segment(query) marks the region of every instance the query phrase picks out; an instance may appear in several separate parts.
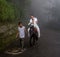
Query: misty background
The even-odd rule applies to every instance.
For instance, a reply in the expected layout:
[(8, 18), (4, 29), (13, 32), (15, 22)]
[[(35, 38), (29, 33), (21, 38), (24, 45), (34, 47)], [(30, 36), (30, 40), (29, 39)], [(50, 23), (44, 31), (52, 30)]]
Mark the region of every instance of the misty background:
[(33, 15), (38, 18), (39, 22), (40, 27), (41, 26), (45, 26), (52, 29), (60, 30), (60, 0), (31, 0), (31, 8), (30, 9), (31, 13), (29, 14)]

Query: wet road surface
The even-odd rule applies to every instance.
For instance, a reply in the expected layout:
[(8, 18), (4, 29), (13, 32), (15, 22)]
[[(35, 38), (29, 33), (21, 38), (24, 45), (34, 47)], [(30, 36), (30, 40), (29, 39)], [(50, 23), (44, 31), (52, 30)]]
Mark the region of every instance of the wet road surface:
[[(41, 38), (39, 38), (39, 42), (38, 40), (39, 46), (34, 48), (35, 47), (27, 48), (27, 50), (21, 54), (17, 55), (13, 55), (1, 54), (1, 56), (0, 57), (60, 57), (60, 32), (55, 31), (47, 29), (42, 29), (41, 32)], [(28, 42), (27, 41), (27, 43), (28, 43)], [(26, 45), (27, 47), (27, 44)]]

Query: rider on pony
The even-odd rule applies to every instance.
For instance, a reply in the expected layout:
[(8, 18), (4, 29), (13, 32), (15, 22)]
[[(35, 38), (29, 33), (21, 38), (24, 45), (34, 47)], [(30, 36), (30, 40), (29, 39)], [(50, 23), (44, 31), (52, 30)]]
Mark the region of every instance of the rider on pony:
[[(40, 36), (40, 30), (37, 24), (37, 18), (36, 18), (33, 16), (32, 15), (30, 21), (28, 25), (30, 25), (30, 27), (28, 29), (28, 36), (30, 37), (30, 41), (28, 42), (30, 42), (30, 46), (35, 45), (35, 43), (38, 39)], [(32, 41), (33, 38), (33, 44), (31, 43)]]
[[(31, 17), (30, 22), (27, 24), (29, 25), (33, 24), (34, 26), (37, 30), (38, 34), (38, 39), (40, 36), (40, 30), (38, 24), (37, 26), (38, 21), (36, 17), (32, 16)], [(30, 28), (28, 28), (28, 36), (30, 36), (29, 32)]]

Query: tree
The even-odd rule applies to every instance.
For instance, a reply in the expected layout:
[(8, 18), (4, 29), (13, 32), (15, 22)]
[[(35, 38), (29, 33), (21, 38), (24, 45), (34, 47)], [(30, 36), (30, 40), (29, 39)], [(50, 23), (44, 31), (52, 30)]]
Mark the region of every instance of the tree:
[(4, 21), (2, 22), (9, 21), (13, 21), (11, 20), (15, 19), (15, 15), (13, 6), (9, 4), (8, 3), (6, 0), (0, 0), (0, 21)]

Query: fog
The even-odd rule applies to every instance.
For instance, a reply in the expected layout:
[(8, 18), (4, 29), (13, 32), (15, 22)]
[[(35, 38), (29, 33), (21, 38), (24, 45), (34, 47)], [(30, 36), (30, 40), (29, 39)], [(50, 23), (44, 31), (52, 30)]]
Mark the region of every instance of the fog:
[(39, 21), (39, 24), (42, 25), (48, 24), (48, 26), (56, 28), (60, 28), (59, 25), (60, 27), (60, 0), (31, 0), (31, 10), (30, 8), (31, 12), (31, 15), (33, 15), (37, 17)]

